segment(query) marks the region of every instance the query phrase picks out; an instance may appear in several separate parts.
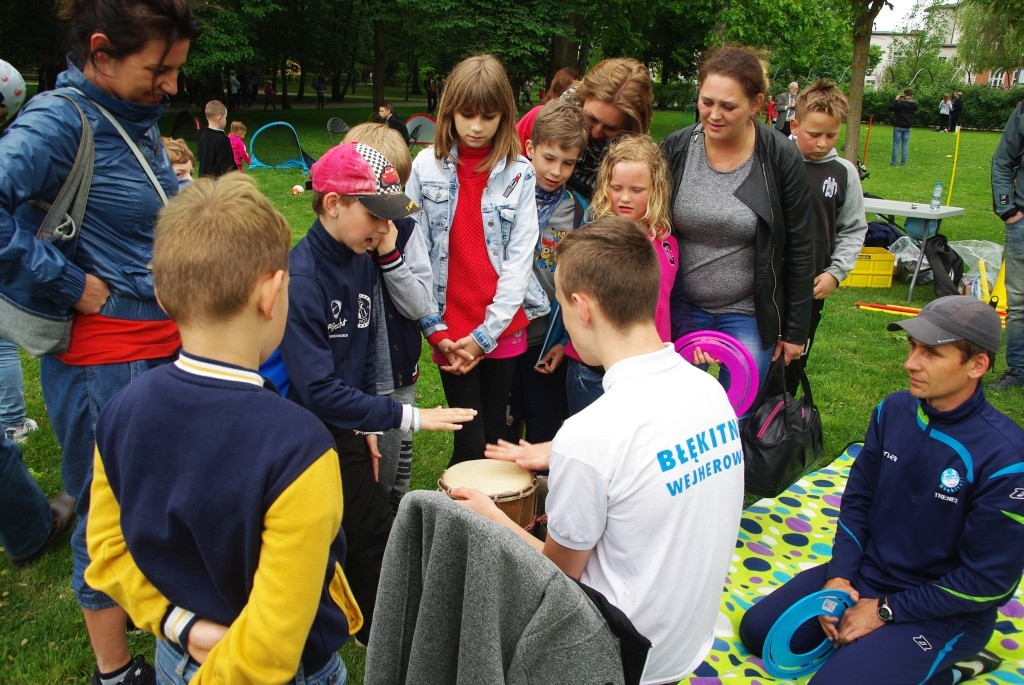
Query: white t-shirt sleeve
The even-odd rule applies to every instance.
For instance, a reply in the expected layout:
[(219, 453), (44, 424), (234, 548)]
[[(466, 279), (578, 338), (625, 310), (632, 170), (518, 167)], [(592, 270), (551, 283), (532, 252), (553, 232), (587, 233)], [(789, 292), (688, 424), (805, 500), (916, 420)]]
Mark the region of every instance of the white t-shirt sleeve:
[(567, 548), (582, 551), (594, 548), (604, 533), (608, 509), (609, 480), (590, 465), (555, 451), (553, 446), (550, 474), (549, 493), (546, 503), (548, 518), (548, 533), (555, 542)]

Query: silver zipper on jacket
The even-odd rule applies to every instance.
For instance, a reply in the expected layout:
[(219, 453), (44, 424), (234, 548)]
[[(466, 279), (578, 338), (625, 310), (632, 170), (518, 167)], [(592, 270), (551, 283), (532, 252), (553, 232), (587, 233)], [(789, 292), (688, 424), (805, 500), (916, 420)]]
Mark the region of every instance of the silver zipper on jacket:
[(773, 288), (771, 300), (776, 313), (778, 326), (778, 340), (782, 340), (782, 335), (783, 329), (781, 313), (777, 305), (776, 293), (778, 286), (778, 275), (775, 271), (774, 266), (774, 234), (775, 228), (773, 195), (769, 179), (769, 175), (766, 162), (762, 162), (762, 171), (769, 199), (769, 204), (771, 215), (772, 239), (770, 242), (769, 265), (773, 278)]

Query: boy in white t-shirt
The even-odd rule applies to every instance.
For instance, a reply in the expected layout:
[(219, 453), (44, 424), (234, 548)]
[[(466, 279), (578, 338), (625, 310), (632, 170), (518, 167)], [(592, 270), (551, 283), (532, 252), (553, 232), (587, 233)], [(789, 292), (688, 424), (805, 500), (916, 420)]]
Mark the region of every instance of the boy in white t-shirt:
[[(654, 323), (660, 273), (656, 254), (644, 231), (627, 219), (609, 216), (570, 233), (556, 246), (556, 295), (568, 333), (585, 363), (605, 366), (604, 396), (565, 422), (550, 446), (504, 443), (488, 446), (487, 455), (537, 470), (549, 468), (548, 537), (543, 543), (521, 529), (478, 490), (457, 489), (452, 493), (469, 507), (515, 531), (569, 575), (607, 596), (653, 644), (641, 683), (676, 682), (698, 667), (711, 647), (721, 592), (737, 535), (743, 499), (743, 456), (735, 413), (718, 381), (678, 357), (671, 344), (662, 343)], [(602, 266), (611, 262), (630, 266), (609, 270)]]

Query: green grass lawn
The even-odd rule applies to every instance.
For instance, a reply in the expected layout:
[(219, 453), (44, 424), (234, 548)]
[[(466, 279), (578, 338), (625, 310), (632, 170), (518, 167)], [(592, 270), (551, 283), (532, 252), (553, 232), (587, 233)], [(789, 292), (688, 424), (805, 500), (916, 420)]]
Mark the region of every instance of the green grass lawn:
[[(839, 289), (828, 302), (808, 370), (824, 423), (826, 454), (830, 460), (850, 441), (862, 439), (871, 409), (887, 394), (907, 386), (901, 366), (907, 350), (906, 336), (885, 331), (885, 325), (899, 317), (857, 310), (855, 302), (905, 303), (907, 284), (896, 283), (888, 289)], [(86, 683), (94, 662), (81, 618), (70, 589), (70, 552), (65, 546), (26, 570), (16, 570), (3, 558), (0, 562), (0, 683)], [(936, 179), (949, 190), (957, 137), (915, 128), (911, 137), (908, 167), (889, 167), (892, 128), (876, 125), (871, 131), (865, 163), (871, 173), (863, 188), (885, 198), (928, 203)], [(963, 216), (945, 220), (941, 230), (952, 240), (977, 239), (1003, 243), (1003, 225), (990, 211), (989, 168), (998, 133), (964, 132), (960, 138), (958, 163), (951, 204), (967, 209)], [(39, 421), (41, 429), (25, 445), (25, 461), (48, 494), (60, 490), (60, 451), (52, 434), (39, 388), (37, 360), (24, 357), (28, 414)], [(238, 113), (251, 133), (267, 121), (286, 120), (296, 127), (304, 150), (317, 157), (331, 144), (325, 126), (328, 116), (340, 116), (350, 124), (368, 120), (372, 114), (368, 102), (365, 107), (320, 111), (304, 109), (263, 113), (260, 109)], [(296, 242), (305, 232), (313, 218), (309, 195), (292, 196), (291, 187), (306, 180), (300, 170), (258, 170), (252, 173), (263, 191), (289, 221)], [(451, 435), (417, 433), (412, 488), (433, 488), (450, 455)], [(433, 406), (445, 402), (436, 367), (423, 355), (418, 405)], [(991, 396), (992, 404), (1024, 424), (1024, 390)], [(692, 121), (692, 113), (658, 112), (652, 128), (657, 139)], [(362, 683), (363, 652), (350, 645), (342, 651), (353, 683)], [(133, 651), (152, 657), (152, 638), (144, 635), (131, 637)], [(914, 305), (921, 306), (934, 297), (929, 285), (915, 288)], [(397, 112), (406, 117), (421, 110), (394, 97)], [(173, 115), (167, 116), (164, 130), (169, 133)], [(1002, 371), (1004, 361), (1000, 358), (993, 376)], [(214, 484), (209, 495), (217, 496)]]

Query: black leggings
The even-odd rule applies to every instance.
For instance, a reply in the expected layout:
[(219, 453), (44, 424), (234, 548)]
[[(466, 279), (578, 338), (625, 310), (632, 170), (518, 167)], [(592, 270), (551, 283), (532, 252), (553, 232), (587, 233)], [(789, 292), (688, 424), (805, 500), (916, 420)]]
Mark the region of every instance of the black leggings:
[(507, 408), (512, 380), (516, 366), (516, 357), (503, 359), (485, 358), (467, 374), (461, 375), (441, 371), (440, 375), (448, 406), (453, 407), (476, 409), (479, 414), (470, 422), (462, 424), (462, 429), (454, 432), (454, 445), (450, 465), (469, 460), (483, 458), (484, 445), (505, 437)]
[(388, 498), (373, 479), (371, 459), (365, 437), (346, 430), (332, 429), (341, 467), (344, 504), (343, 526), (347, 543), (347, 552), (344, 564), (345, 573), (355, 598), (363, 613), (365, 625), (355, 636), (364, 644), (368, 643), (385, 548), (391, 529), (393, 517)]

